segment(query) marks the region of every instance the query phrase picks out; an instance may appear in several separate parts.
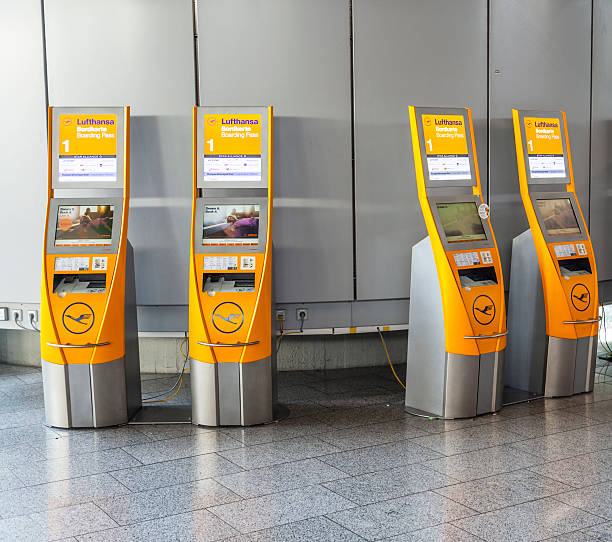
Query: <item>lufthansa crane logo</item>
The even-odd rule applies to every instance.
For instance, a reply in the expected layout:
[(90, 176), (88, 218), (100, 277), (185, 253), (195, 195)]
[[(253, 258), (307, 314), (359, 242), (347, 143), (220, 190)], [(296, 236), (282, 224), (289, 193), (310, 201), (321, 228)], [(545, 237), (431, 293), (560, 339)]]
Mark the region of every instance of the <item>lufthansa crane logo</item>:
[(483, 325), (487, 325), (492, 322), (496, 314), (494, 301), (488, 295), (479, 295), (474, 300), (472, 309), (474, 317), (479, 324)]
[(69, 116), (65, 116), (63, 119), (63, 124), (66, 126), (70, 126), (72, 123), (72, 118)]
[(86, 304), (81, 302), (77, 302), (67, 306), (62, 315), (62, 321), (66, 330), (74, 334), (82, 334), (90, 330), (94, 323), (95, 319), (93, 308)]
[(590, 305), (590, 293), (588, 289), (585, 285), (581, 283), (577, 283), (571, 290), (571, 302), (575, 309), (579, 311), (585, 311)]
[(244, 314), (240, 306), (233, 302), (223, 302), (215, 308), (212, 314), (212, 321), (215, 328), (222, 333), (233, 333), (239, 330), (242, 326), (244, 322)]
[(208, 117), (207, 119), (207, 123), (209, 126), (213, 126), (216, 122), (216, 117)]

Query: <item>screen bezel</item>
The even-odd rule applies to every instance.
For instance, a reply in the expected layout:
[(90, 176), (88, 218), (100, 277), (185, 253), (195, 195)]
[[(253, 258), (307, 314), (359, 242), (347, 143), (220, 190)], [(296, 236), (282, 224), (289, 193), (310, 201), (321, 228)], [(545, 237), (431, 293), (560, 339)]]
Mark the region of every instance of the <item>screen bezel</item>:
[[(474, 160), (474, 155), (472, 145), (472, 136), (468, 113), (465, 108), (444, 108), (422, 107), (415, 107), (421, 156), (421, 163), (426, 187), (442, 188), (449, 187), (459, 187), (476, 186), (476, 174)], [(471, 175), (471, 179), (447, 181), (431, 180), (429, 173), (422, 118), (423, 114), (444, 115), (459, 115), (463, 117), (467, 142), (468, 155)]]
[[(268, 106), (250, 107), (214, 107), (202, 106), (197, 108), (196, 120), (197, 124), (197, 138), (196, 145), (197, 159), (196, 176), (197, 174), (196, 185), (199, 188), (208, 189), (221, 188), (225, 189), (232, 188), (268, 188), (269, 181), (268, 160), (269, 145), (268, 138)], [(204, 181), (204, 161), (205, 127), (204, 118), (205, 114), (256, 114), (260, 115), (261, 121), (261, 181)]]
[(480, 218), (486, 236), (485, 240), (471, 241), (449, 242), (446, 237), (443, 226), (442, 221), (437, 208), (437, 203), (475, 203), (477, 210), (482, 202), (479, 197), (474, 195), (464, 194), (465, 195), (447, 196), (428, 196), (429, 203), (437, 230), (446, 252), (459, 252), (489, 248), (494, 248), (494, 244), (491, 230), (488, 219), (484, 219)]
[[(123, 189), (124, 183), (124, 150), (125, 146), (124, 135), (125, 120), (123, 107), (53, 107), (52, 112), (52, 140), (51, 151), (52, 155), (51, 164), (51, 180), (53, 189), (72, 189), (95, 188), (114, 188)], [(117, 115), (117, 177), (116, 181), (97, 181), (85, 182), (81, 181), (67, 182), (59, 182), (59, 117), (66, 114), (81, 114), (85, 115), (92, 114)]]
[[(547, 244), (556, 244), (574, 241), (587, 241), (588, 237), (585, 224), (579, 211), (579, 208), (574, 194), (570, 192), (543, 192), (541, 193), (535, 192), (530, 194), (531, 202), (537, 218), (539, 226)], [(545, 199), (569, 199), (571, 207), (581, 232), (577, 234), (568, 234), (550, 235), (545, 227), (542, 215), (537, 204), (537, 200), (542, 200)]]
[[(268, 200), (264, 197), (252, 197), (248, 196), (238, 197), (212, 197), (208, 197), (198, 198), (196, 204), (196, 210), (194, 238), (194, 249), (195, 253), (207, 254), (228, 253), (261, 253), (265, 252), (266, 244), (267, 230)], [(250, 245), (245, 246), (209, 245), (202, 245), (202, 235), (204, 219), (204, 209), (205, 205), (233, 205), (259, 205), (259, 232), (256, 246)]]
[[(560, 111), (522, 110), (518, 110), (521, 138), (523, 149), (523, 160), (528, 184), (546, 185), (549, 184), (571, 184), (566, 138), (564, 118)], [(560, 130), (562, 142), (563, 154), (566, 176), (562, 177), (532, 178), (529, 163), (529, 157), (528, 153), (524, 120), (525, 116), (540, 118), (558, 118), (560, 125)]]
[[(121, 233), (122, 225), (123, 198), (114, 197), (93, 197), (91, 198), (54, 198), (50, 200), (46, 245), (48, 254), (110, 254), (117, 253)], [(55, 246), (55, 237), (57, 226), (57, 216), (59, 207), (68, 205), (114, 205), (112, 234), (110, 246)]]

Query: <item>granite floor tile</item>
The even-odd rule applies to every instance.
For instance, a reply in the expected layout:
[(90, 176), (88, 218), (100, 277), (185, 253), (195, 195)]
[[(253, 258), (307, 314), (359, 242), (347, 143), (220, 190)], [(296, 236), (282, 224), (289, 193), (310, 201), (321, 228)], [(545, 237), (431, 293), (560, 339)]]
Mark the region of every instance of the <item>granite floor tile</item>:
[(567, 504), (612, 521), (612, 481), (603, 482), (603, 483), (555, 495), (555, 499)]
[(397, 392), (382, 388), (371, 388), (355, 392), (343, 393), (339, 394), (329, 395), (327, 399), (318, 401), (318, 404), (323, 405), (329, 408), (341, 408), (367, 406), (382, 404), (389, 406), (392, 405), (403, 405), (404, 401), (405, 393)]
[(124, 450), (144, 464), (148, 464), (175, 459), (189, 457), (224, 450), (242, 447), (242, 443), (219, 431), (211, 431), (196, 434), (188, 437), (182, 437), (123, 447)]
[(65, 480), (0, 492), (0, 517), (5, 518), (49, 510), (89, 502), (95, 499), (123, 495), (131, 492), (128, 489), (109, 475), (107, 473)]
[(494, 447), (436, 459), (427, 460), (423, 463), (428, 467), (464, 482), (533, 466), (543, 463), (542, 459), (527, 453), (518, 451), (507, 445)]
[(590, 528), (546, 539), (546, 542), (610, 542), (612, 539), (612, 523), (607, 523), (594, 526)]
[(112, 449), (55, 459), (27, 463), (16, 466), (14, 472), (27, 486), (74, 478), (116, 470), (140, 465), (140, 462), (120, 449)]
[(242, 468), (216, 454), (211, 453), (180, 459), (113, 471), (110, 475), (134, 492), (190, 482), (234, 473), (242, 471)]
[(223, 429), (223, 432), (249, 446), (293, 438), (301, 436), (312, 435), (330, 431), (334, 428), (321, 422), (318, 418), (310, 416), (304, 416), (297, 418), (290, 418), (282, 421), (261, 426), (247, 427), (227, 428)]
[(456, 483), (456, 480), (419, 464), (415, 464), (396, 468), (379, 472), (371, 473), (324, 483), (323, 486), (348, 499), (360, 505), (372, 504), (377, 502), (437, 488)]
[(42, 372), (35, 371), (37, 372), (22, 373), (17, 375), (17, 378), (26, 384), (42, 384)]
[(402, 466), (442, 457), (439, 453), (416, 444), (412, 441), (401, 441), (331, 454), (321, 457), (320, 460), (341, 470), (351, 475), (358, 475)]
[(376, 540), (430, 527), (473, 515), (475, 512), (461, 505), (432, 492), (424, 492), (378, 503), (338, 512), (325, 514), (332, 520), (368, 540)]
[(8, 398), (3, 398), (0, 402), (0, 415), (22, 411), (40, 409), (44, 409), (44, 399), (42, 395), (39, 397), (27, 397), (23, 396), (10, 399)]
[(60, 437), (58, 433), (51, 429), (41, 424), (36, 425), (29, 425), (21, 427), (14, 427), (0, 430), (0, 449), (21, 444), (30, 444), (34, 442), (41, 441), (48, 439), (59, 439)]
[(209, 508), (211, 512), (242, 533), (246, 533), (327, 514), (355, 506), (353, 503), (330, 491), (320, 486), (311, 486), (304, 488), (287, 491)]
[(407, 418), (411, 415), (405, 413), (402, 405), (370, 405), (361, 407), (351, 407), (331, 409), (322, 412), (318, 417), (325, 423), (337, 429), (343, 429), (353, 427), (362, 426), (375, 423), (380, 423)]
[(174, 438), (187, 437), (200, 433), (213, 431), (211, 429), (197, 426), (190, 424), (161, 424), (159, 425), (139, 425), (135, 428), (152, 441), (172, 439)]
[(604, 401), (601, 401), (589, 403), (582, 406), (569, 409), (569, 412), (585, 416), (594, 420), (602, 422), (608, 422), (612, 421), (612, 400), (608, 400)]
[(454, 485), (434, 490), (438, 493), (450, 499), (479, 512), (484, 513), (534, 500), (556, 495), (571, 488), (562, 483), (526, 470), (521, 470)]
[(44, 456), (37, 450), (28, 444), (22, 444), (5, 448), (0, 447), (0, 466), (10, 468), (21, 465), (25, 462), (31, 462), (45, 460)]
[(549, 477), (576, 488), (581, 488), (592, 485), (603, 483), (612, 480), (612, 453), (609, 449), (603, 451), (590, 453), (562, 460), (551, 462), (531, 467), (530, 470)]
[(244, 498), (250, 498), (322, 483), (347, 477), (345, 473), (316, 459), (306, 459), (304, 460), (267, 467), (216, 477), (215, 479), (223, 485)]
[(482, 542), (482, 539), (477, 537), (450, 524), (444, 524), (437, 526), (428, 528), (400, 535), (382, 540), (379, 542)]
[(612, 447), (612, 434), (607, 436), (602, 433), (597, 433), (593, 426), (554, 434), (512, 443), (512, 448), (537, 456), (546, 461), (554, 461), (575, 456), (581, 454), (602, 450)]
[(192, 511), (239, 500), (240, 497), (211, 478), (194, 482), (149, 490), (111, 498), (97, 499), (93, 501), (119, 525), (124, 525)]
[(230, 538), (222, 542), (363, 542), (364, 539), (324, 517), (316, 517), (255, 532)]
[(18, 477), (13, 474), (12, 470), (8, 468), (0, 467), (0, 492), (7, 490), (18, 488), (22, 487), (24, 484)]
[(145, 521), (127, 526), (105, 530), (77, 537), (79, 542), (184, 542), (190, 541), (205, 542), (222, 540), (237, 534), (235, 530), (218, 518), (206, 510), (197, 510), (197, 511), (165, 517), (149, 521)]
[(557, 433), (579, 428), (595, 422), (586, 417), (564, 410), (543, 411), (543, 413), (499, 422), (497, 426), (503, 429), (520, 435), (526, 438), (536, 438), (545, 435)]
[(587, 528), (602, 522), (601, 518), (563, 504), (549, 497), (544, 499), (525, 503), (456, 521), (452, 524), (486, 540), (493, 542), (533, 542)]
[(496, 446), (516, 441), (523, 438), (516, 434), (499, 428), (497, 422), (488, 424), (431, 435), (414, 439), (414, 442), (422, 446), (430, 448), (445, 455), (453, 455)]
[(299, 437), (291, 439), (218, 452), (221, 456), (246, 469), (252, 469), (321, 456), (339, 451), (337, 448), (314, 437)]
[(0, 414), (0, 429), (6, 429), (34, 425), (41, 425), (44, 421), (44, 409), (33, 409), (29, 410), (26, 410)]

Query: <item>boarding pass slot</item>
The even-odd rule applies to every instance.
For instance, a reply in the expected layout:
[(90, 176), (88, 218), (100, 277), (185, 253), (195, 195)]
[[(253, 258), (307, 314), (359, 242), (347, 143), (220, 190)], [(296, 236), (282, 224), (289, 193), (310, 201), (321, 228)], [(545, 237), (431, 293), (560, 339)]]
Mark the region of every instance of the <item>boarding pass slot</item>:
[(255, 291), (255, 273), (232, 273), (212, 272), (203, 274), (203, 292), (251, 292)]
[(54, 276), (53, 292), (61, 296), (70, 293), (105, 293), (106, 289), (106, 275), (102, 273), (72, 274), (61, 273)]
[(467, 288), (496, 285), (498, 284), (495, 269), (492, 265), (485, 267), (459, 269), (458, 271), (460, 282), (462, 287)]
[(571, 259), (563, 259), (558, 260), (560, 271), (562, 276), (565, 277), (585, 275), (590, 275), (592, 272), (589, 260), (588, 258), (573, 258)]

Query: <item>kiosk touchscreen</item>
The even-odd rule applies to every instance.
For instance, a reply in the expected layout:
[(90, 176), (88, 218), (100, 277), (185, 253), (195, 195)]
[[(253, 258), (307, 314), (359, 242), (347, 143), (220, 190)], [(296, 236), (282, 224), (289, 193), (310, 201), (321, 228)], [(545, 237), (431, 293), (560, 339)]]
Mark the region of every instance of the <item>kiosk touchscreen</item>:
[(565, 113), (558, 111), (550, 112), (513, 110), (513, 114), (520, 192), (530, 228), (513, 240), (509, 301), (509, 328), (513, 337), (508, 349), (506, 385), (511, 389), (541, 396), (564, 396), (593, 390), (598, 326), (598, 286), (594, 255), (588, 231), (576, 196)]
[(470, 109), (419, 108), (411, 106), (409, 110), (418, 196), (429, 236), (412, 247), (410, 308), (406, 388), (406, 408), (408, 412), (444, 418), (470, 417), (498, 410), (501, 406), (503, 387), (503, 359), (506, 342), (504, 291), (499, 256), (489, 217), (488, 205), (483, 204)]
[(49, 150), (48, 199), (44, 249), (41, 306), (41, 348), (46, 420), (49, 425), (65, 428), (76, 427), (99, 427), (125, 423), (141, 406), (140, 378), (132, 248), (127, 239), (127, 224), (129, 196), (129, 108), (67, 108), (51, 107), (49, 111)]
[(200, 425), (252, 425), (272, 421), (275, 360), (272, 344), (272, 298), (271, 294), (272, 246), (271, 232), (272, 208), (272, 107), (195, 107), (194, 112), (194, 170), (189, 303), (189, 342), (192, 382), (192, 423)]

